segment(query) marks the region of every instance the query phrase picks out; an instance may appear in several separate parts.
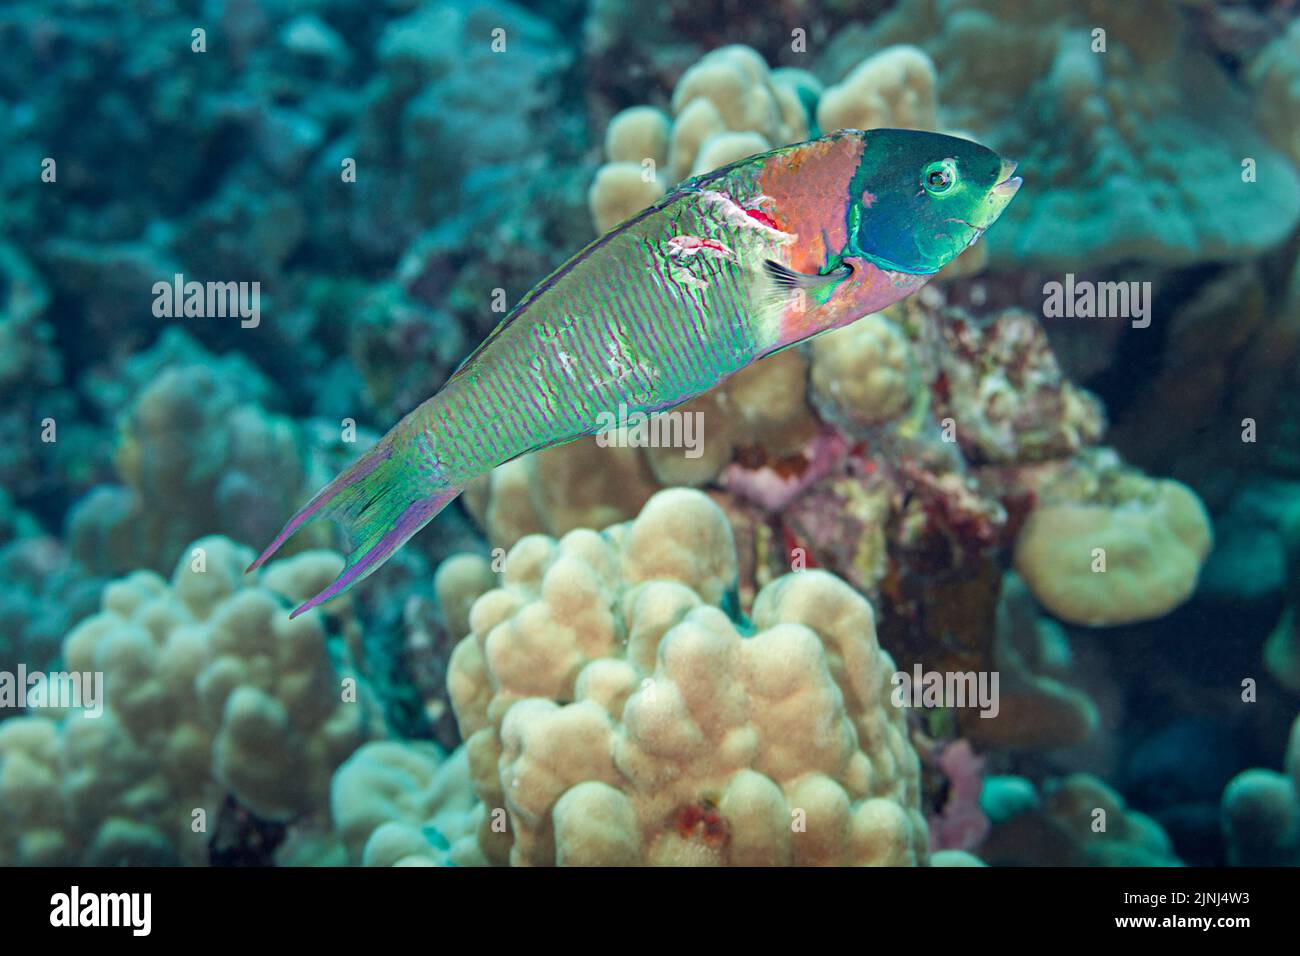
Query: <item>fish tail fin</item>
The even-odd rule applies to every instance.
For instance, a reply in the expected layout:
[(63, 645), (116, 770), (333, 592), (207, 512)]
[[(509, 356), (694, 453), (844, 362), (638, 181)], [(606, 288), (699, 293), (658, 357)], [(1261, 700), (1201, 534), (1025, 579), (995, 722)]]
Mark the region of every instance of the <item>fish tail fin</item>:
[(341, 594), (379, 568), (398, 549), (461, 493), (461, 487), (429, 488), (429, 482), (416, 463), (410, 462), (389, 436), (319, 492), (287, 524), (261, 555), (247, 569), (251, 572), (265, 563), (297, 530), (318, 517), (330, 517), (347, 531), (351, 544), (344, 570), (333, 583), (292, 612), (291, 618)]

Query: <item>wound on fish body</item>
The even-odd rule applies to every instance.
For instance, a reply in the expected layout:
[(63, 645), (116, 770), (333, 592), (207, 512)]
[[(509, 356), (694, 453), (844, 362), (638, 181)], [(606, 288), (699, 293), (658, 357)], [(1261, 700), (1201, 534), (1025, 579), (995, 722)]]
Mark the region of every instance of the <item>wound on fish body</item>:
[(844, 131), (754, 156), (689, 180), (579, 252), (527, 294), (434, 395), (407, 415), (367, 453), (311, 499), (248, 569), (262, 565), (304, 524), (324, 515), (347, 529), (353, 542), (345, 568), (334, 582), (293, 612), (295, 616), (343, 592), (370, 574), (463, 491), (469, 481), (514, 458), (595, 433), (614, 408), (647, 414), (672, 407), (710, 390), (737, 372), (768, 355), (881, 309), (915, 292), (997, 220), (1021, 185), (1013, 164), (980, 144), (936, 133), (885, 129)]

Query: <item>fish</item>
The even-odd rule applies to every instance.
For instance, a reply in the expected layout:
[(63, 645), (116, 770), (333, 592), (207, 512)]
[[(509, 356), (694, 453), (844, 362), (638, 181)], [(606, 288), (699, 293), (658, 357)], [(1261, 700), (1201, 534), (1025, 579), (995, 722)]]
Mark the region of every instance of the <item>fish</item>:
[(248, 569), (256, 570), (306, 523), (325, 516), (344, 526), (352, 544), (338, 579), (292, 612), (294, 617), (343, 593), (367, 577), (458, 496), (470, 481), (515, 458), (596, 433), (615, 408), (650, 415), (704, 394), (753, 362), (882, 309), (916, 292), (996, 221), (1022, 184), (1014, 163), (972, 140), (937, 133), (895, 129), (844, 130), (746, 158), (687, 180), (583, 249), (530, 290), (434, 393), (298, 511)]

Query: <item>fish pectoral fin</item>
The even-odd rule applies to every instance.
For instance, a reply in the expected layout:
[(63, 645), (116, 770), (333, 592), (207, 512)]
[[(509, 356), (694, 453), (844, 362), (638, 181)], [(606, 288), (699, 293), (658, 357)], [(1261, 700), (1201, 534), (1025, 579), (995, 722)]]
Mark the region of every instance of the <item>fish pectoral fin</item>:
[(827, 274), (811, 274), (798, 272), (773, 260), (769, 259), (764, 261), (764, 268), (768, 275), (781, 289), (791, 292), (797, 290), (815, 291), (840, 282), (852, 274), (852, 267), (844, 263)]

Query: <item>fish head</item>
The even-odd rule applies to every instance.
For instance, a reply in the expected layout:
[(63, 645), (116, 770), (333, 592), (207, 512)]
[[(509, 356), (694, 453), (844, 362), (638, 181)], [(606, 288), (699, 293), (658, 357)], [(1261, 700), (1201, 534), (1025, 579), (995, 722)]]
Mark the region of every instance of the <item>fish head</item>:
[(959, 255), (999, 218), (1022, 184), (1014, 174), (1016, 163), (1005, 159), (987, 147), (959, 137), (923, 131), (882, 129), (855, 133), (865, 139), (861, 159), (850, 184), (845, 258), (858, 257), (893, 272), (933, 274)]

